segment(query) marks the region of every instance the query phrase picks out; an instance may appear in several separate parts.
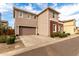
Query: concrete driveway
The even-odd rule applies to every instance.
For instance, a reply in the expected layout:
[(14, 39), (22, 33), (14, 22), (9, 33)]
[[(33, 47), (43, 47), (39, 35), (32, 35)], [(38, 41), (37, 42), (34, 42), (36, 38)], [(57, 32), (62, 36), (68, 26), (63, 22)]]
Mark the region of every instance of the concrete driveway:
[(55, 39), (53, 39), (49, 37), (43, 36), (32, 35), (28, 35), (26, 36), (20, 36), (21, 41), (22, 40), (26, 47), (31, 46), (38, 45), (44, 43), (50, 42), (54, 40)]
[[(31, 50), (29, 50), (23, 53), (17, 55), (19, 55), (23, 56), (21, 55), (25, 56), (23, 55), (28, 56), (26, 55), (33, 56), (70, 56), (75, 55), (73, 56), (77, 55), (75, 56), (79, 55), (79, 35), (77, 36), (70, 36), (66, 38), (61, 39), (55, 38), (46, 37), (42, 36), (38, 36), (32, 35), (34, 36), (24, 36), (20, 37), (21, 39), (24, 43), (26, 47), (26, 48), (31, 47)], [(34, 47), (35, 47), (35, 48), (34, 49)]]

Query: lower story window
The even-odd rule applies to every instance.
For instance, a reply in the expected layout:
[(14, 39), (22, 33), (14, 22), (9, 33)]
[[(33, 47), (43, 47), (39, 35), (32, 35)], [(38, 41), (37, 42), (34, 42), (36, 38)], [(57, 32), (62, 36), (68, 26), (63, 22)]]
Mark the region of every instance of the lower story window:
[(56, 24), (53, 24), (53, 32), (56, 32)]
[(57, 28), (60, 28), (57, 30), (62, 31), (62, 26), (61, 25)]

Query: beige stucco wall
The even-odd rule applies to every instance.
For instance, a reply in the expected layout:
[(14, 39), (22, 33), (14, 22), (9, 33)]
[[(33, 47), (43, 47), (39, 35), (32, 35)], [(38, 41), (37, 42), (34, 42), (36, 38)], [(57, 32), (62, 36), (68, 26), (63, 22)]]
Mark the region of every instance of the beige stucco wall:
[(40, 13), (42, 14), (38, 16), (38, 31), (39, 35), (49, 36), (49, 31), (50, 33), (49, 28), (49, 23), (48, 14), (48, 10), (44, 11), (46, 12)]
[[(41, 35), (50, 36), (50, 20), (58, 22), (58, 14), (57, 13), (51, 10), (48, 9), (42, 13), (38, 16), (38, 33)], [(54, 16), (55, 16), (53, 19), (53, 12), (54, 12)]]
[(18, 18), (16, 19), (15, 17), (15, 24), (18, 26), (26, 26), (33, 27), (37, 27), (37, 20), (33, 19), (28, 19)]
[(62, 23), (64, 24), (64, 30), (66, 33), (75, 34), (75, 30), (76, 26), (75, 25), (75, 21), (69, 21), (71, 22), (66, 22)]
[[(55, 12), (51, 10), (49, 10), (49, 18), (50, 20), (58, 22), (58, 14)], [(54, 14), (54, 19), (53, 16), (53, 12)]]
[[(18, 10), (14, 10), (15, 14), (15, 18), (19, 18), (28, 19), (28, 16), (32, 17), (29, 19), (34, 19), (35, 14), (30, 13), (26, 12), (23, 12)], [(22, 12), (23, 16), (24, 17), (20, 17), (20, 12)]]

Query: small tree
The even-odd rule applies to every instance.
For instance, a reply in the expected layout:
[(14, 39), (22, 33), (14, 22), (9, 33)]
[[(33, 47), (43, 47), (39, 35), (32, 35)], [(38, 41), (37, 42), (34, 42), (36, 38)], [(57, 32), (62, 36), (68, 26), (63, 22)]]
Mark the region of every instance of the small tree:
[(1, 29), (2, 35), (6, 35), (6, 33), (8, 29), (8, 27), (6, 26), (1, 26)]
[(8, 29), (8, 27), (3, 27), (3, 31), (2, 29), (4, 35), (6, 35), (6, 33)]

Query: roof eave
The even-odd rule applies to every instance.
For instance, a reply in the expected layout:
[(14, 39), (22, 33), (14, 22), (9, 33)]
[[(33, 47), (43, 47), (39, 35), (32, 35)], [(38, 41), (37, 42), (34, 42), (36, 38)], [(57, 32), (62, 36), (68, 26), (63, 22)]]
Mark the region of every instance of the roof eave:
[(52, 8), (49, 7), (45, 9), (36, 16), (38, 16), (42, 13), (49, 9), (57, 13), (57, 14), (61, 14), (60, 13)]

